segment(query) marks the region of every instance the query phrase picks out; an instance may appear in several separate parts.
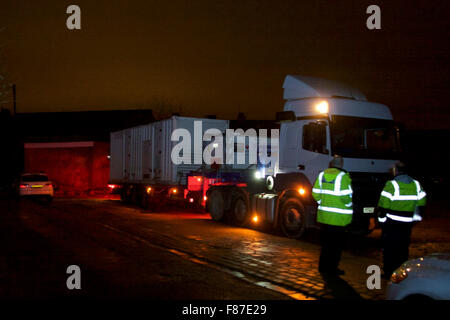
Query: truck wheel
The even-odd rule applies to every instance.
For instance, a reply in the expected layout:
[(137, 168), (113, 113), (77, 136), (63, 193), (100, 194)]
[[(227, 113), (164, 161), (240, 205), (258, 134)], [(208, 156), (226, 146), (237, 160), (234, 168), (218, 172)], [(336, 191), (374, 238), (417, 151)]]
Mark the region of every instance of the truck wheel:
[(120, 192), (121, 200), (123, 203), (127, 204), (129, 202), (128, 195), (128, 188), (129, 187), (126, 186), (122, 187)]
[(215, 191), (212, 191), (208, 199), (208, 206), (209, 212), (213, 220), (218, 221), (219, 221), (223, 220), (224, 216), (224, 201), (222, 193), (218, 190), (213, 190)]
[(138, 196), (136, 187), (132, 187), (130, 191), (131, 191), (130, 198), (130, 200), (131, 204), (135, 205), (139, 205), (138, 198), (139, 200), (139, 196)]
[(248, 207), (245, 198), (242, 196), (237, 196), (233, 202), (231, 217), (232, 223), (236, 226), (241, 227), (245, 225), (248, 221)]
[(149, 209), (149, 205), (150, 201), (148, 194), (145, 192), (143, 192), (141, 198), (141, 206), (144, 210), (148, 210)]
[(282, 206), (279, 217), (281, 229), (284, 235), (290, 238), (300, 238), (303, 234), (305, 230), (305, 219), (304, 208), (302, 204), (299, 200), (295, 198), (291, 198), (286, 201)]

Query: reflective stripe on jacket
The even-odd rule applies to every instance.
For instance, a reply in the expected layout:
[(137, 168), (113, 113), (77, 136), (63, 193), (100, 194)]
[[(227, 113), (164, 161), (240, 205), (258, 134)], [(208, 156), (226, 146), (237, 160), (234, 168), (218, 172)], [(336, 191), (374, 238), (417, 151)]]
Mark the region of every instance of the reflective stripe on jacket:
[(415, 214), (417, 207), (425, 206), (426, 202), (426, 194), (419, 182), (407, 176), (409, 183), (403, 182), (396, 179), (387, 182), (380, 196), (378, 204), (381, 213), (378, 219), (379, 222), (383, 223), (389, 218), (394, 221), (405, 222), (421, 221), (421, 217), (417, 214)]
[(353, 209), (352, 202), (352, 195), (351, 180), (349, 174), (336, 168), (329, 168), (320, 173), (314, 184), (312, 192), (314, 199), (318, 202), (317, 221), (321, 223), (338, 226), (347, 226), (352, 220)]

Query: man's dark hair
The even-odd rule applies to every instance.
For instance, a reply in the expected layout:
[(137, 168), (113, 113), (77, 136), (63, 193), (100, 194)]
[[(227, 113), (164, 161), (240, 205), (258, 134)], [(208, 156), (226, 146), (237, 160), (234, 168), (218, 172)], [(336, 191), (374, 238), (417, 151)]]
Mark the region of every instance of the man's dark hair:
[(407, 168), (406, 164), (402, 161), (400, 161), (395, 164), (396, 169), (396, 173), (397, 175), (400, 174), (407, 174)]

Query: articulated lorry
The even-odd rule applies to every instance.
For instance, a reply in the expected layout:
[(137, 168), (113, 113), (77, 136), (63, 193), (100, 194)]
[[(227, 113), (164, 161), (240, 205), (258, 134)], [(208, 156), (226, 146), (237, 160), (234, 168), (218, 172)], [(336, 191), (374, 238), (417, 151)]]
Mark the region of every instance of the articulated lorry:
[(312, 186), (319, 173), (327, 167), (335, 154), (344, 157), (344, 169), (351, 174), (353, 193), (353, 221), (350, 228), (354, 233), (368, 233), (371, 228), (369, 223), (375, 214), (375, 209), (382, 189), (390, 174), (390, 169), (399, 156), (399, 133), (389, 109), (386, 105), (367, 101), (366, 97), (358, 90), (341, 84), (317, 78), (287, 75), (283, 85), (284, 111), (277, 113), (277, 119), (280, 123), (279, 160), (272, 175), (258, 174), (256, 178), (225, 185), (213, 185), (208, 189), (206, 207), (214, 220), (228, 219), (237, 225), (265, 224), (280, 229), (286, 236), (296, 238), (301, 237), (306, 229), (317, 226), (316, 221), (317, 204), (312, 197)]
[[(354, 216), (351, 227), (354, 232), (367, 233), (382, 188), (390, 175), (389, 170), (398, 158), (400, 150), (398, 132), (388, 107), (382, 104), (369, 102), (361, 92), (342, 84), (316, 78), (288, 75), (283, 83), (285, 104), (283, 111), (276, 114), (279, 129), (270, 139), (265, 151), (259, 150), (260, 144), (253, 148), (251, 131), (236, 130), (231, 137), (231, 151), (228, 133), (230, 124), (228, 120), (176, 117), (111, 133), (111, 147), (110, 184), (120, 191), (122, 200), (139, 204), (150, 209), (160, 208), (170, 202), (174, 201), (206, 208), (213, 220), (230, 222), (237, 226), (267, 225), (281, 230), (287, 237), (300, 238), (308, 228), (316, 227), (315, 219), (317, 206), (311, 195), (312, 186), (320, 171), (325, 169), (335, 154), (344, 157), (344, 169), (350, 173), (352, 179)], [(205, 152), (208, 146), (217, 150), (209, 154), (222, 156), (205, 164)], [(182, 142), (188, 147), (181, 152), (183, 161), (174, 160), (174, 151)], [(252, 150), (259, 155), (269, 155), (270, 163), (265, 158), (250, 162)], [(175, 129), (183, 129), (187, 136), (174, 135)], [(238, 152), (243, 152), (244, 163), (237, 161)], [(181, 141), (190, 137), (189, 142)], [(226, 138), (219, 141), (220, 135)]]

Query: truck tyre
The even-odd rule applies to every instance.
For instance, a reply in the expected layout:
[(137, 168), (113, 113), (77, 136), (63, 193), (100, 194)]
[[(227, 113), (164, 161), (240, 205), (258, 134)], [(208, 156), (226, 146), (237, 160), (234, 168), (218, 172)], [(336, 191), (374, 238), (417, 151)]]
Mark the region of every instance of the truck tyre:
[(122, 202), (126, 204), (129, 202), (128, 195), (128, 188), (127, 186), (123, 186), (121, 189), (120, 193), (121, 199)]
[(134, 205), (139, 205), (138, 201), (139, 197), (137, 192), (137, 188), (133, 186), (130, 191), (131, 191), (130, 198), (130, 203)]
[(231, 218), (233, 225), (240, 227), (242, 227), (246, 225), (248, 221), (248, 206), (245, 198), (241, 195), (238, 195), (234, 200), (232, 205)]
[(209, 212), (213, 220), (218, 221), (222, 221), (224, 217), (224, 201), (223, 197), (222, 192), (218, 190), (213, 190), (215, 191), (212, 191), (208, 199), (209, 204), (208, 205)]
[(279, 221), (281, 230), (286, 237), (293, 238), (300, 238), (303, 234), (305, 230), (306, 223), (305, 222), (305, 213), (304, 208), (302, 204), (298, 199), (294, 198), (290, 198), (285, 201), (282, 205), (279, 217)]
[(141, 198), (141, 206), (144, 210), (148, 210), (149, 209), (149, 205), (150, 201), (148, 194), (145, 192), (143, 192)]

